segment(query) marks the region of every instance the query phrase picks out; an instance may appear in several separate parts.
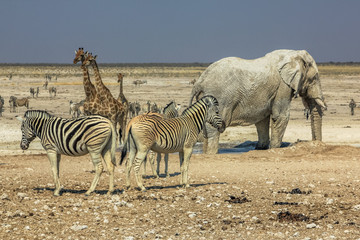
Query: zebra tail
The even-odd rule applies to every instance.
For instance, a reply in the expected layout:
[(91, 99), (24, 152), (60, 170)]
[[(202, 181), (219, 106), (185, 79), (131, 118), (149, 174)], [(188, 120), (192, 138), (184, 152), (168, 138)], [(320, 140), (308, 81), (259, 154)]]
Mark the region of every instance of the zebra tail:
[(125, 133), (125, 137), (126, 137), (124, 140), (123, 148), (121, 154), (120, 165), (122, 165), (122, 163), (127, 153), (127, 146), (130, 144), (129, 141), (130, 136), (131, 132), (131, 126), (128, 132), (129, 133)]
[(112, 125), (112, 134), (111, 138), (112, 136), (111, 143), (111, 161), (114, 165), (115, 167), (116, 165), (116, 151), (117, 143), (116, 145), (117, 141), (117, 136), (115, 128)]

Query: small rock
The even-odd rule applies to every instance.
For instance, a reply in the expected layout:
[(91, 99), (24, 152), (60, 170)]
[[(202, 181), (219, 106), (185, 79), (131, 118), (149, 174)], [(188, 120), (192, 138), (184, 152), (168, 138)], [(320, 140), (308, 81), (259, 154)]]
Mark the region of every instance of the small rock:
[(0, 196), (1, 201), (2, 200), (10, 200), (8, 194), (4, 193)]
[(72, 230), (77, 231), (85, 229), (89, 228), (88, 227), (87, 225), (73, 225), (71, 228)]
[(308, 229), (316, 228), (318, 226), (314, 223), (310, 223), (312, 224), (307, 224), (306, 227)]
[(189, 218), (193, 218), (196, 217), (196, 213), (192, 212), (188, 212), (188, 216)]
[(328, 205), (333, 204), (334, 200), (329, 198), (326, 200), (326, 204)]
[(357, 210), (356, 211), (360, 210), (360, 204), (358, 205), (353, 206), (353, 210)]
[(18, 194), (17, 192), (17, 196), (22, 199), (26, 197), (28, 196), (26, 195), (28, 194), (19, 192)]

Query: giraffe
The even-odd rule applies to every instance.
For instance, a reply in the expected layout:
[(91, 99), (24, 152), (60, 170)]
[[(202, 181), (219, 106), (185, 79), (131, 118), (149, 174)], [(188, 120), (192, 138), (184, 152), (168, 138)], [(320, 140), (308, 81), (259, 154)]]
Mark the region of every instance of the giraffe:
[(123, 79), (124, 75), (122, 73), (118, 73), (118, 83), (120, 84), (120, 88), (119, 95), (117, 99), (120, 103), (122, 103), (125, 109), (125, 116), (123, 120), (124, 121), (122, 127), (123, 125), (122, 131), (122, 135), (124, 135), (125, 127), (127, 122), (127, 118), (129, 110), (129, 103), (125, 96), (123, 92)]
[(103, 84), (99, 71), (96, 61), (96, 55), (95, 57), (90, 53), (88, 53), (82, 65), (86, 65), (90, 64), (93, 68), (95, 77), (95, 85), (97, 93), (100, 97), (102, 107), (101, 111), (106, 114), (106, 117), (110, 119), (116, 128), (117, 123), (121, 124), (120, 125), (119, 133), (120, 137), (120, 142), (122, 137), (122, 131), (125, 127), (124, 122), (125, 124), (124, 117), (126, 120), (125, 109), (124, 105), (115, 99), (112, 95), (109, 89)]
[(102, 115), (99, 112), (101, 104), (100, 97), (98, 95), (95, 87), (90, 80), (89, 72), (87, 66), (83, 63), (88, 54), (88, 52), (84, 52), (83, 48), (79, 48), (79, 50), (75, 51), (75, 57), (73, 61), (74, 64), (79, 63), (77, 62), (81, 61), (81, 68), (83, 72), (83, 84), (86, 97), (84, 104), (84, 111), (85, 115), (97, 114)]

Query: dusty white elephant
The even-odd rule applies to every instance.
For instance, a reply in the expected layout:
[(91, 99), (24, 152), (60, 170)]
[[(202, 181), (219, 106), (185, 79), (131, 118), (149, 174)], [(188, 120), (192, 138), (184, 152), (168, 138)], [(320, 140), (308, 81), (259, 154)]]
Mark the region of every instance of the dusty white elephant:
[[(248, 60), (235, 57), (224, 58), (210, 65), (195, 83), (191, 95), (190, 104), (194, 99), (198, 99), (205, 95), (212, 95), (218, 99), (220, 113), (227, 126), (231, 126), (256, 124), (258, 139), (257, 149), (275, 148), (280, 147), (284, 133), (288, 123), (290, 114), (290, 103), (294, 97), (301, 96), (304, 104), (311, 112), (312, 140), (322, 140), (322, 111), (326, 108), (322, 92), (317, 65), (311, 55), (305, 50), (298, 51), (292, 50), (276, 50), (258, 59)], [(217, 153), (220, 133), (214, 128), (206, 124), (204, 131), (204, 153)], [(269, 129), (271, 125), (271, 139), (269, 135)]]

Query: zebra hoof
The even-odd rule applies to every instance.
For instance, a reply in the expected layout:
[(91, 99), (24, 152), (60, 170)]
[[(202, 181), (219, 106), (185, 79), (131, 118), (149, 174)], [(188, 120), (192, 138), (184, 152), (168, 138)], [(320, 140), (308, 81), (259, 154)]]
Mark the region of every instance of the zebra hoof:
[(90, 196), (91, 194), (91, 192), (87, 191), (85, 194), (85, 196)]

